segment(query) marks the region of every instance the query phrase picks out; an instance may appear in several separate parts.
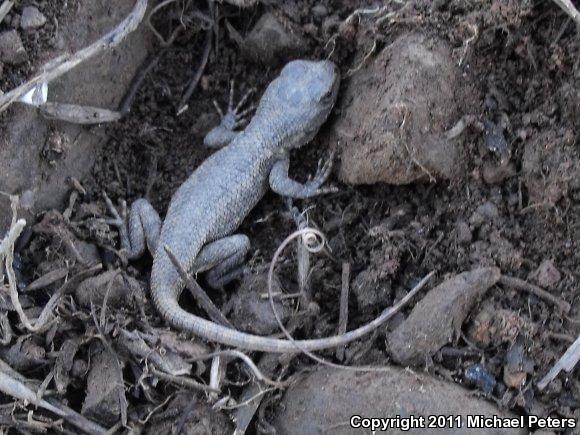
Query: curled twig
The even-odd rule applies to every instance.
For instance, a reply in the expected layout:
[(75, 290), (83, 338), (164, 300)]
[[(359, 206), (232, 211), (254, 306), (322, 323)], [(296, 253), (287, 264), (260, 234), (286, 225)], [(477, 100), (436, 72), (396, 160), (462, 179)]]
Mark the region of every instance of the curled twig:
[[(273, 278), (274, 268), (280, 255), (287, 245), (292, 242), (295, 238), (300, 237), (309, 232), (316, 234), (321, 240), (325, 240), (324, 236), (320, 231), (313, 228), (303, 228), (292, 233), (282, 242), (274, 254), (268, 272), (268, 292), (270, 305), (279, 327), (287, 338), (298, 350), (317, 362), (331, 367), (355, 371), (381, 371), (386, 369), (382, 367), (364, 367), (346, 366), (330, 362), (315, 355), (304, 347), (292, 337), (290, 333), (283, 324), (279, 315), (275, 307), (272, 291)], [(391, 318), (413, 298), (425, 285), (435, 272), (433, 271), (427, 275), (410, 291), (397, 303), (391, 307), (384, 310), (382, 314), (378, 317), (364, 326), (356, 330), (360, 335), (362, 331), (368, 333), (378, 328)], [(343, 340), (336, 345), (343, 346), (346, 342)], [(346, 337), (350, 333), (345, 333), (338, 337)]]

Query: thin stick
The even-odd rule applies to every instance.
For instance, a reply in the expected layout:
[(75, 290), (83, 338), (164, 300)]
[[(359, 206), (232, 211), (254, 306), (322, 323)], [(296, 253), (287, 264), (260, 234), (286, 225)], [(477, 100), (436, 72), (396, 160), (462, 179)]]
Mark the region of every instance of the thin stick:
[(527, 292), (535, 295), (542, 299), (546, 300), (559, 307), (564, 314), (568, 314), (571, 308), (569, 303), (561, 299), (556, 297), (550, 293), (539, 287), (518, 278), (501, 275), (499, 282), (514, 289)]
[(80, 50), (73, 54), (64, 55), (47, 63), (40, 69), (44, 71), (27, 82), (10, 91), (5, 94), (0, 96), (0, 112), (4, 111), (7, 107), (23, 95), (27, 93), (39, 83), (48, 83), (59, 77), (86, 60), (107, 49), (109, 49), (119, 44), (127, 35), (135, 30), (144, 17), (147, 6), (147, 0), (136, 0), (136, 4), (130, 14), (114, 29), (92, 44)]
[(198, 391), (210, 392), (215, 393), (219, 393), (219, 391), (214, 389), (209, 386), (199, 383), (187, 377), (183, 376), (177, 376), (162, 372), (154, 367), (151, 367), (151, 372), (157, 377), (165, 381), (190, 389)]
[(552, 0), (563, 10), (575, 21), (577, 26), (580, 26), (580, 13), (575, 7), (570, 0)]
[[(348, 305), (349, 293), (350, 271), (350, 264), (345, 261), (342, 265), (342, 280), (341, 291), (340, 304), (339, 319), (338, 334), (341, 335), (345, 333), (347, 328), (348, 318)], [(342, 361), (344, 359), (345, 345), (337, 348), (336, 352), (336, 356), (338, 360)]]
[(46, 400), (37, 397), (35, 393), (22, 382), (15, 379), (4, 372), (0, 371), (0, 390), (5, 394), (30, 403), (53, 413), (63, 418), (76, 427), (86, 433), (93, 434), (105, 434), (105, 429), (69, 408), (63, 407), (55, 402), (50, 403)]
[(213, 321), (227, 327), (234, 329), (233, 325), (228, 320), (215, 305), (199, 285), (185, 270), (183, 266), (169, 247), (167, 244), (164, 248), (171, 261), (189, 290), (196, 301), (206, 312)]
[(192, 78), (183, 96), (178, 105), (177, 113), (180, 114), (187, 109), (187, 103), (190, 98), (195, 90), (206, 68), (209, 57), (211, 50), (213, 37), (213, 26), (206, 31), (204, 50), (202, 56), (201, 62), (199, 67)]
[[(289, 235), (279, 246), (273, 256), (268, 272), (268, 292), (270, 305), (279, 327), (287, 338), (298, 350), (317, 362), (330, 367), (347, 370), (364, 372), (373, 371), (383, 371), (389, 369), (385, 367), (378, 367), (368, 366), (364, 367), (356, 366), (347, 366), (333, 363), (317, 356), (303, 347), (300, 343), (293, 338), (282, 322), (279, 313), (277, 312), (272, 294), (272, 285), (274, 268), (278, 259), (285, 247), (297, 237), (301, 237), (307, 234), (313, 234), (321, 240), (320, 244), (323, 244), (326, 239), (320, 231), (312, 228), (304, 228), (304, 229), (296, 231)], [(434, 273), (432, 270), (410, 291), (398, 302), (394, 305), (384, 310), (382, 314), (374, 320), (359, 329), (364, 329), (367, 334), (376, 329), (390, 319), (405, 306), (409, 303), (414, 296), (425, 286)], [(311, 249), (320, 251), (323, 248), (319, 247), (311, 247)]]
[(567, 350), (563, 355), (552, 368), (545, 376), (537, 385), (540, 390), (543, 390), (551, 381), (557, 377), (561, 370), (565, 370), (567, 372), (571, 372), (574, 368), (580, 359), (580, 335), (576, 340)]
[(9, 12), (14, 5), (14, 2), (10, 0), (5, 0), (0, 7), (0, 23), (2, 23), (2, 22), (5, 17)]

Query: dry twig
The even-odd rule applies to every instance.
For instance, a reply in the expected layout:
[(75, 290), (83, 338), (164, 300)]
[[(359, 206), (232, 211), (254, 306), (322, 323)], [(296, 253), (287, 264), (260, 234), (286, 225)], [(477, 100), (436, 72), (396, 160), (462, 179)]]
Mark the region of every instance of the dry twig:
[(73, 54), (64, 55), (47, 63), (40, 69), (44, 71), (27, 82), (8, 92), (0, 96), (0, 112), (4, 111), (9, 105), (41, 83), (48, 83), (59, 77), (72, 69), (81, 63), (93, 57), (104, 50), (109, 49), (117, 45), (130, 33), (135, 30), (143, 18), (147, 7), (147, 0), (136, 0), (136, 4), (131, 12), (118, 26), (95, 42)]
[(552, 380), (556, 378), (561, 371), (564, 370), (569, 373), (574, 369), (580, 359), (580, 336), (579, 336), (552, 368), (537, 385), (540, 390), (543, 390)]
[(564, 314), (568, 314), (571, 308), (569, 303), (555, 296), (543, 289), (539, 287), (520, 279), (503, 275), (502, 275), (499, 281), (504, 285), (520, 291), (525, 291), (535, 295), (559, 307)]
[(572, 0), (552, 0), (563, 10), (575, 21), (576, 25), (580, 27), (580, 13), (575, 7), (571, 1)]

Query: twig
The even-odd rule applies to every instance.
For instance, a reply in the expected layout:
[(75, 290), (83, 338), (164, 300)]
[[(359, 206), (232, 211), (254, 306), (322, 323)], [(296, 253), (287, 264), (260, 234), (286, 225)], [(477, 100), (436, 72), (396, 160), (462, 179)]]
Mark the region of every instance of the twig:
[(576, 25), (580, 27), (580, 13), (575, 7), (570, 0), (553, 0), (554, 4), (555, 3), (571, 17), (576, 23)]
[[(344, 262), (342, 266), (342, 278), (341, 293), (340, 302), (339, 319), (338, 334), (341, 335), (345, 333), (347, 328), (348, 318), (348, 305), (349, 293), (350, 271), (350, 263)], [(338, 360), (342, 361), (344, 357), (345, 347), (346, 346), (342, 346), (336, 349), (336, 356)]]
[(255, 364), (247, 355), (240, 351), (236, 350), (221, 350), (187, 360), (189, 361), (193, 361), (209, 359), (218, 356), (228, 356), (241, 359), (248, 367), (256, 377), (256, 379), (276, 388), (283, 388), (289, 385), (287, 382), (278, 382), (271, 379), (264, 375)]
[(155, 55), (144, 62), (144, 67), (140, 68), (133, 78), (132, 82), (127, 92), (120, 103), (118, 111), (123, 115), (129, 114), (131, 106), (143, 82), (149, 73), (158, 63), (166, 51), (162, 50)]
[(102, 108), (61, 103), (56, 103), (50, 102), (38, 106), (40, 112), (45, 118), (53, 120), (58, 120), (81, 125), (90, 125), (114, 122), (120, 120), (123, 114), (120, 112)]
[(23, 95), (27, 93), (39, 83), (48, 83), (64, 74), (81, 63), (101, 52), (117, 45), (130, 33), (135, 30), (143, 18), (147, 7), (147, 0), (136, 0), (136, 4), (130, 14), (114, 29), (92, 44), (80, 50), (73, 54), (64, 55), (44, 65), (41, 69), (43, 72), (30, 80), (5, 94), (0, 96), (0, 112), (4, 111), (7, 107)]
[(552, 380), (556, 378), (561, 371), (564, 370), (568, 373), (572, 371), (580, 359), (580, 335), (576, 340), (567, 350), (564, 354), (537, 385), (540, 390), (543, 390)]
[(213, 37), (213, 26), (206, 31), (205, 43), (201, 61), (200, 65), (189, 83), (185, 92), (177, 107), (177, 114), (180, 114), (187, 109), (187, 103), (191, 96), (195, 90), (205, 70), (209, 57), (211, 50)]
[(213, 321), (229, 328), (234, 328), (233, 326), (214, 304), (201, 287), (185, 270), (183, 266), (169, 247), (167, 244), (164, 248), (171, 261), (189, 290), (196, 301), (207, 313)]
[(197, 382), (192, 379), (182, 376), (176, 376), (163, 372), (159, 370), (154, 367), (151, 367), (151, 372), (157, 377), (168, 382), (190, 389), (200, 391), (208, 392), (219, 393), (219, 391), (206, 385)]
[(555, 296), (539, 287), (518, 278), (501, 275), (499, 282), (509, 287), (536, 295), (540, 298), (550, 302), (559, 307), (564, 314), (568, 314), (571, 308), (569, 303)]
[(91, 434), (105, 434), (106, 430), (100, 426), (72, 410), (54, 402), (50, 403), (46, 400), (38, 398), (36, 394), (22, 382), (15, 379), (4, 372), (0, 370), (0, 390), (5, 394), (32, 404), (51, 412), (63, 418), (76, 427), (84, 432)]
[(68, 267), (63, 267), (49, 272), (35, 280), (22, 290), (24, 292), (28, 292), (37, 290), (42, 289), (66, 277), (70, 271)]
[(5, 17), (9, 12), (14, 5), (14, 2), (10, 0), (5, 0), (0, 7), (0, 23), (2, 23), (2, 22)]
[[(326, 240), (323, 234), (318, 230), (311, 228), (304, 228), (304, 229), (296, 231), (289, 235), (279, 246), (273, 256), (268, 272), (268, 292), (270, 305), (279, 327), (287, 338), (298, 350), (317, 362), (330, 367), (354, 371), (383, 371), (388, 369), (383, 367), (364, 367), (346, 366), (330, 362), (315, 355), (306, 349), (297, 341), (292, 336), (282, 322), (280, 316), (275, 307), (274, 300), (272, 296), (272, 285), (274, 269), (278, 259), (285, 247), (293, 240), (306, 234), (311, 233), (315, 235), (319, 238), (321, 245)], [(410, 291), (398, 302), (394, 305), (384, 310), (382, 314), (372, 321), (354, 331), (349, 332), (339, 336), (343, 340), (348, 334), (361, 336), (375, 330), (390, 319), (406, 305), (426, 284), (435, 272), (433, 271), (428, 274)], [(311, 248), (320, 251), (321, 247), (313, 247)]]

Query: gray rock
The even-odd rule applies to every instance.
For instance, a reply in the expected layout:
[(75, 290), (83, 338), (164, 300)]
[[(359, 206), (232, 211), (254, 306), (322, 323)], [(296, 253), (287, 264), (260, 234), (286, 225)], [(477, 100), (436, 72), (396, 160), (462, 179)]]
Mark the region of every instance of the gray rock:
[(7, 31), (0, 34), (0, 61), (5, 63), (14, 65), (22, 63), (26, 61), (28, 56), (19, 35), (14, 29), (10, 31)]
[[(413, 416), (416, 423), (405, 431), (403, 427), (394, 425), (385, 431), (376, 429), (376, 433), (402, 434), (423, 434), (427, 433), (448, 434), (470, 433), (466, 428), (467, 416), (499, 417), (503, 418), (516, 416), (497, 408), (494, 404), (476, 397), (469, 391), (457, 385), (439, 380), (426, 374), (383, 365), (380, 372), (358, 372), (336, 369), (322, 368), (306, 375), (288, 389), (280, 405), (276, 407), (273, 424), (278, 434), (312, 434), (333, 433), (353, 435), (372, 432), (369, 428), (363, 429), (350, 426), (351, 418), (356, 415), (363, 417), (383, 417), (399, 423), (410, 422), (409, 417)], [(507, 429), (491, 428), (487, 429), (481, 428), (472, 432), (482, 434), (506, 434), (527, 433), (525, 428)], [(455, 416), (444, 420), (448, 423), (437, 429), (428, 429), (427, 416)], [(424, 425), (418, 424), (419, 417), (425, 418)], [(458, 420), (462, 422), (462, 428), (456, 425)]]
[(47, 21), (46, 17), (34, 6), (26, 6), (22, 11), (21, 19), (20, 24), (21, 28), (25, 30), (34, 29), (42, 27)]
[(474, 305), (485, 292), (499, 280), (501, 273), (498, 268), (481, 268), (457, 275), (447, 280), (429, 292), (414, 308), (408, 318), (391, 333), (388, 338), (388, 344), (392, 358), (400, 364), (408, 365), (421, 364), (441, 348), (452, 341), (460, 329), (464, 320)]

